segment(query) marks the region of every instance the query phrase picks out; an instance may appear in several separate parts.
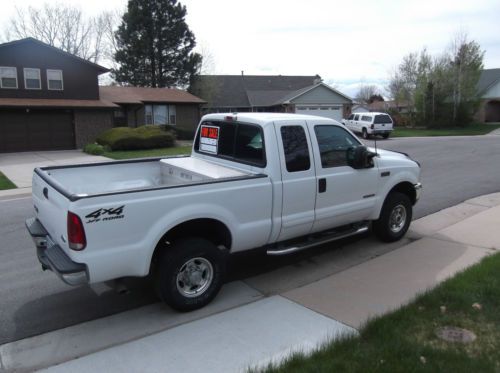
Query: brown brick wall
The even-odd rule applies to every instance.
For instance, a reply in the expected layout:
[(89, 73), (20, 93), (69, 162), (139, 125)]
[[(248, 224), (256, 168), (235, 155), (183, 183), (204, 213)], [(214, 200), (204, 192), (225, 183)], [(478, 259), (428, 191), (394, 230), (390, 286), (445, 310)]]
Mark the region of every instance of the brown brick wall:
[(113, 127), (113, 114), (112, 110), (75, 110), (74, 115), (75, 128), (76, 148), (83, 148), (88, 143), (94, 142), (96, 137), (105, 130)]

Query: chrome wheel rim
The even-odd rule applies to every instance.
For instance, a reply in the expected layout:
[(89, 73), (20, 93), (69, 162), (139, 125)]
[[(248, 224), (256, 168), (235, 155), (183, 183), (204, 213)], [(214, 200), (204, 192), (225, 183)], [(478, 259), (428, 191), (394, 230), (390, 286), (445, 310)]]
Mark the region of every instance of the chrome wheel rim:
[(403, 228), (405, 226), (407, 215), (406, 209), (404, 205), (400, 204), (396, 206), (395, 206), (391, 212), (389, 220), (389, 224), (390, 230), (394, 233), (399, 233)]
[(190, 298), (196, 297), (204, 293), (210, 286), (213, 280), (213, 276), (214, 272), (212, 264), (206, 259), (202, 257), (197, 257), (189, 260), (182, 265), (176, 277), (176, 283), (177, 289), (181, 295)]

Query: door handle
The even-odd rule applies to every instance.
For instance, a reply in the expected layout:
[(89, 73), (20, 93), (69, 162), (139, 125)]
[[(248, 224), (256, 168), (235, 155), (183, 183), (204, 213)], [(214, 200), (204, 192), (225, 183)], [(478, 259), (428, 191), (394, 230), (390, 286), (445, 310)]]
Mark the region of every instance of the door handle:
[(326, 178), (322, 178), (318, 180), (318, 193), (324, 193), (326, 190), (327, 185), (326, 180)]

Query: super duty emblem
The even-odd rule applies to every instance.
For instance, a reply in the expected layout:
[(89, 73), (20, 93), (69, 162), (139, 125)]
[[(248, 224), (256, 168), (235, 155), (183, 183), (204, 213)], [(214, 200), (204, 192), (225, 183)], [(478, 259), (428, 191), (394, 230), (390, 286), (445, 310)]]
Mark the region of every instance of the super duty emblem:
[(113, 208), (100, 208), (92, 212), (85, 216), (85, 218), (90, 219), (85, 222), (88, 223), (93, 223), (101, 221), (106, 221), (119, 219), (123, 219), (124, 215), (123, 211), (125, 206), (124, 205), (119, 207)]

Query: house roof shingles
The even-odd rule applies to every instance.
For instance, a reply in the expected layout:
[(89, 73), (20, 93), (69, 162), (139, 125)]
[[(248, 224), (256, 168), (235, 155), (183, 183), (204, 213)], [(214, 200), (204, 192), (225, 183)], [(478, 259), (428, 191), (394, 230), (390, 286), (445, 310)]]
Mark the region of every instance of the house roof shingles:
[(274, 76), (252, 75), (202, 75), (196, 78), (194, 85), (195, 91), (198, 95), (202, 96), (204, 88), (207, 87), (213, 91), (210, 99), (212, 107), (241, 107), (264, 106), (272, 106), (283, 102), (283, 98), (296, 96), (298, 91), (304, 88), (313, 86), (316, 80), (320, 76), (284, 76), (280, 75)]
[(99, 89), (101, 100), (104, 100), (119, 104), (141, 104), (145, 102), (158, 102), (181, 103), (196, 103), (198, 104), (205, 103), (205, 101), (185, 91), (176, 89), (162, 88), (134, 87), (108, 86), (100, 86)]

